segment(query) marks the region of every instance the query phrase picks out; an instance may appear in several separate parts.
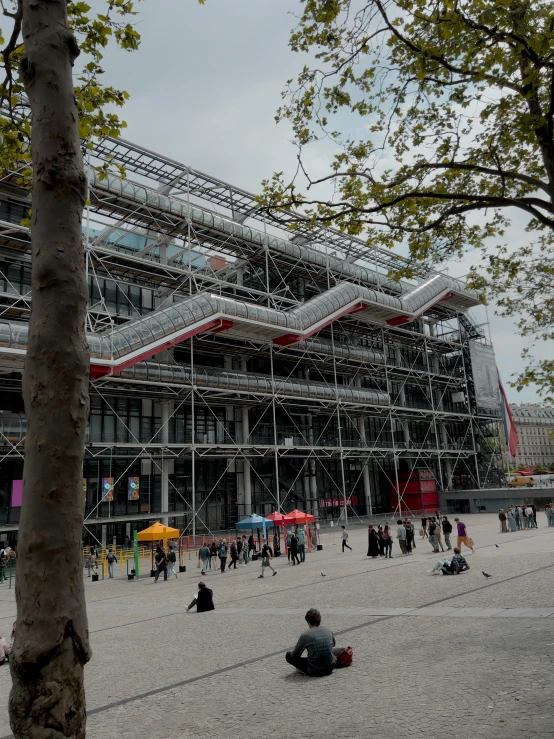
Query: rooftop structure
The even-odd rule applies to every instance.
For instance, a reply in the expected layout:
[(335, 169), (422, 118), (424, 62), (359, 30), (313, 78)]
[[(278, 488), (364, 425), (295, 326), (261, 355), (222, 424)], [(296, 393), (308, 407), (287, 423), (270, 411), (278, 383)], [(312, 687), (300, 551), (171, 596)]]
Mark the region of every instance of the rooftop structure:
[[(504, 479), (497, 376), (492, 348), (467, 313), (479, 300), (462, 282), (441, 273), (428, 273), (413, 281), (396, 282), (387, 276), (402, 264), (402, 257), (328, 228), (287, 230), (287, 217), (282, 224), (261, 212), (252, 194), (123, 140), (105, 139), (96, 148), (87, 167), (90, 191), (84, 229), (90, 300), (87, 329), (91, 358), (91, 412), (83, 476), (86, 505), (85, 538), (112, 542), (158, 518), (189, 533), (228, 528), (245, 515), (299, 507), (321, 518), (364, 514), (406, 507), (403, 494), (410, 478), (427, 481), (421, 504), (434, 505), (432, 490), (499, 485)], [(3, 373), (0, 407), (0, 523), (17, 525), (18, 505), (14, 505), (13, 482), (21, 479), (25, 426), (20, 390), (31, 297), (29, 231), (20, 224), (31, 202), (8, 177), (0, 186), (0, 368)], [(98, 177), (93, 165), (107, 161), (124, 166), (127, 176)]]

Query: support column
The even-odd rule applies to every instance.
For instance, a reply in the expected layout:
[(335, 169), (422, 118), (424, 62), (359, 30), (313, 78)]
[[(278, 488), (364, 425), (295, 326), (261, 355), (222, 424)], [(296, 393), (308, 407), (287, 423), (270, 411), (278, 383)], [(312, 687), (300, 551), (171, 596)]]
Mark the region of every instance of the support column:
[[(373, 515), (373, 509), (371, 495), (370, 477), (368, 468), (369, 454), (367, 451), (367, 455), (364, 460), (364, 464), (362, 472), (362, 480), (365, 503), (366, 511), (370, 517)], [(359, 416), (357, 420), (359, 436), (361, 441), (366, 442), (365, 417)], [(358, 374), (355, 379), (355, 387), (361, 387), (361, 378)], [(365, 443), (361, 444), (365, 450)]]
[[(445, 458), (444, 461), (446, 476), (446, 490), (453, 490), (453, 475), (452, 460)], [(446, 430), (443, 423), (440, 424), (441, 433), (441, 437), (443, 449), (448, 449), (448, 439)]]
[[(309, 498), (310, 497), (312, 515), (319, 517), (319, 511), (316, 468), (316, 459), (312, 456), (307, 460), (308, 464)], [(306, 419), (308, 442), (312, 448), (314, 444), (313, 425), (312, 414), (307, 414)]]
[[(243, 457), (242, 464), (243, 471), (242, 480), (242, 486), (244, 514), (245, 517), (251, 515), (252, 511), (251, 467), (249, 459)], [(250, 435), (249, 426), (249, 407), (241, 407), (242, 433), (242, 444), (250, 444), (249, 435)], [(246, 359), (241, 359), (241, 372), (247, 372), (247, 363)]]
[[(161, 507), (163, 513), (169, 511), (169, 476), (173, 467), (173, 460), (163, 458), (161, 462)], [(161, 443), (167, 445), (169, 442), (169, 419), (174, 410), (174, 405), (173, 401), (163, 401), (161, 404)], [(161, 523), (168, 526), (168, 515), (161, 517)]]

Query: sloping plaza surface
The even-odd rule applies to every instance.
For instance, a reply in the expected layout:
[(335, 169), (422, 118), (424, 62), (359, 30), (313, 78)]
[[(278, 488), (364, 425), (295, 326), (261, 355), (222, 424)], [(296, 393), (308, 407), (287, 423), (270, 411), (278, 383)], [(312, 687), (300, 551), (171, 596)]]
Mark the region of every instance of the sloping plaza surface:
[[(205, 614), (184, 611), (197, 589), (200, 573), (193, 564), (176, 579), (155, 584), (149, 576), (132, 583), (117, 569), (115, 578), (93, 583), (85, 577), (93, 659), (86, 669), (88, 736), (92, 739), (147, 739), (162, 737), (267, 737), (403, 739), (417, 737), (443, 739), (553, 737), (552, 702), (554, 639), (554, 532), (541, 511), (537, 529), (501, 534), (496, 515), (463, 515), (477, 553), (464, 552), (472, 569), (457, 577), (430, 576), (427, 572), (437, 560), (427, 541), (417, 539), (414, 555), (402, 556), (395, 541), (392, 560), (367, 558), (367, 530), (353, 523), (348, 528), (353, 551), (341, 554), (339, 535), (323, 534), (323, 551), (308, 554), (304, 565), (291, 567), (284, 556), (273, 561), (279, 575), (259, 580), (260, 561), (223, 574), (209, 571), (204, 580), (213, 589), (216, 611)], [(321, 610), (324, 623), (334, 630), (338, 644), (354, 647), (354, 665), (324, 678), (308, 678), (292, 669), (283, 658), (305, 628), (304, 613), (311, 606)], [(7, 707), (11, 678), (6, 664), (0, 668), (0, 739), (11, 737)], [(8, 635), (15, 616), (15, 591), (0, 587), (0, 634)]]

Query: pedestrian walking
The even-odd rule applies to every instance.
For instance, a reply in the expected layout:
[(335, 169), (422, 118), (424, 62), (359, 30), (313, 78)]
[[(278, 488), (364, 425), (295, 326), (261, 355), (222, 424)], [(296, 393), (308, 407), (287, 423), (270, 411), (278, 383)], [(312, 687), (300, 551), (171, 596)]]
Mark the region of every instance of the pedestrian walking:
[(238, 560), (238, 551), (237, 547), (236, 540), (233, 540), (230, 547), (230, 556), (231, 560), (228, 566), (229, 571), (233, 567), (236, 571), (236, 564)]
[[(297, 533), (298, 543), (298, 550), (300, 559), (300, 563), (305, 563), (305, 556), (307, 540), (305, 529), (301, 528)], [(273, 548), (276, 550), (276, 547)]]
[(258, 579), (264, 578), (264, 572), (267, 567), (272, 570), (273, 575), (274, 577), (277, 573), (270, 563), (270, 559), (272, 559), (272, 555), (268, 544), (264, 543), (261, 554), (262, 555), (261, 574)]
[(198, 592), (196, 597), (192, 601), (186, 609), (187, 614), (196, 604), (197, 609), (197, 613), (210, 611), (215, 609), (213, 601), (213, 591), (206, 586), (204, 582), (198, 582)]
[(348, 543), (349, 536), (347, 531), (346, 530), (344, 525), (342, 525), (342, 532), (341, 536), (342, 544), (342, 553), (344, 553), (345, 549), (346, 548), (348, 548), (352, 552), (352, 548)]
[(452, 524), (448, 519), (445, 515), (442, 520), (442, 529), (446, 546), (447, 546), (447, 550), (452, 550), (450, 536), (452, 532)]
[(422, 538), (428, 538), (427, 526), (428, 520), (426, 516), (422, 516), (421, 518), (421, 522)]
[(114, 575), (114, 564), (118, 561), (115, 553), (113, 553), (111, 547), (108, 552), (106, 557), (108, 568), (108, 574), (110, 579), (113, 579)]
[(176, 554), (172, 545), (170, 545), (168, 551), (167, 557), (168, 575), (170, 579), (173, 575), (176, 579), (178, 576), (176, 570), (175, 572), (175, 567), (177, 560)]
[(534, 528), (538, 528), (536, 515), (537, 511), (535, 504), (531, 504), (532, 513), (533, 525)]
[(222, 539), (220, 543), (218, 551), (218, 555), (220, 560), (220, 569), (221, 573), (224, 573), (228, 554), (228, 549), (227, 544), (225, 539)]
[(295, 533), (291, 534), (290, 549), (290, 558), (292, 561), (293, 566), (300, 563), (298, 555), (298, 539)]
[(392, 539), (389, 525), (385, 524), (383, 531), (382, 538), (384, 546), (385, 558), (392, 558), (392, 546), (393, 542)]
[(211, 568), (211, 549), (204, 543), (200, 548), (198, 554), (198, 558), (200, 565), (201, 571), (201, 575), (205, 577), (208, 564), (209, 564)]
[(524, 529), (528, 528), (527, 507), (524, 503), (521, 506), (521, 511), (522, 511), (521, 515), (522, 523), (522, 529)]
[(242, 535), (242, 546), (241, 555), (242, 553), (243, 566), (246, 566), (249, 562), (249, 552), (248, 541), (246, 535)]
[(517, 528), (517, 530), (521, 530), (522, 526), (523, 526), (522, 517), (522, 510), (520, 506), (519, 505), (515, 507), (514, 512), (514, 516)]
[(88, 577), (92, 576), (91, 575), (91, 570), (97, 570), (97, 566), (96, 559), (94, 555), (92, 548), (89, 553), (88, 557), (86, 561), (86, 565), (88, 570)]
[(251, 534), (248, 539), (248, 556), (251, 557), (251, 552), (256, 550), (255, 549), (255, 544), (253, 534)]
[(402, 554), (407, 555), (406, 540), (406, 530), (403, 524), (402, 520), (397, 520), (397, 528), (396, 537), (398, 540), (399, 546)]
[(467, 535), (467, 526), (458, 518), (454, 518), (457, 525), (457, 548), (461, 549), (462, 543), (474, 553), (475, 553), (475, 549), (473, 540)]
[(433, 517), (429, 519), (428, 528), (428, 539), (433, 548), (433, 553), (439, 553), (438, 543), (436, 540), (436, 533), (437, 523)]
[(164, 577), (164, 581), (167, 581), (167, 560), (165, 552), (162, 547), (158, 546), (156, 550), (155, 558), (157, 569), (154, 581), (154, 583), (157, 583), (159, 576), (163, 571)]
[(372, 524), (368, 524), (368, 549), (367, 556), (371, 556), (373, 558), (377, 558), (379, 554), (379, 539), (375, 530)]
[(440, 548), (443, 553), (444, 551), (444, 547), (442, 541), (442, 528), (440, 522), (440, 520), (434, 519), (436, 525), (435, 532), (435, 542), (437, 550)]
[(503, 508), (499, 509), (498, 517), (500, 522), (500, 532), (502, 533), (506, 533), (508, 532), (507, 523), (507, 516), (504, 510)]
[(527, 522), (527, 526), (529, 529), (534, 528), (533, 509), (530, 504), (528, 504), (525, 509), (525, 515)]

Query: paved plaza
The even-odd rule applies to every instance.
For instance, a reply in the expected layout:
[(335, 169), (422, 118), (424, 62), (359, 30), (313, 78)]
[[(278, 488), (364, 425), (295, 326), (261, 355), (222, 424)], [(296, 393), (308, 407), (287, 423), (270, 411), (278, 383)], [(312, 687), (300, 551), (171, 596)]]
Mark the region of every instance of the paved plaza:
[[(278, 575), (259, 580), (259, 561), (223, 574), (214, 571), (203, 578), (213, 589), (216, 611), (206, 614), (184, 613), (201, 577), (194, 565), (175, 580), (156, 584), (148, 576), (131, 583), (120, 572), (115, 579), (86, 584), (93, 659), (86, 669), (89, 738), (94, 739), (157, 739), (161, 737), (305, 738), (442, 739), (553, 737), (552, 706), (554, 639), (554, 528), (548, 528), (544, 513), (539, 513), (539, 529), (501, 534), (496, 515), (463, 516), (478, 551), (466, 554), (472, 570), (457, 577), (430, 576), (427, 571), (437, 560), (428, 543), (418, 540), (414, 556), (402, 557), (395, 542), (392, 560), (367, 558), (366, 528), (349, 527), (353, 553), (341, 554), (339, 537), (323, 536), (324, 551), (309, 554), (304, 565), (292, 568), (283, 557), (274, 561)], [(283, 659), (305, 626), (303, 615), (310, 606), (319, 608), (341, 645), (352, 645), (355, 664), (326, 678), (308, 678), (295, 671)], [(11, 736), (7, 711), (10, 676), (7, 666), (0, 667), (0, 739)], [(15, 615), (14, 591), (0, 587), (0, 634), (8, 634)], [(485, 580), (482, 569), (493, 576)]]

